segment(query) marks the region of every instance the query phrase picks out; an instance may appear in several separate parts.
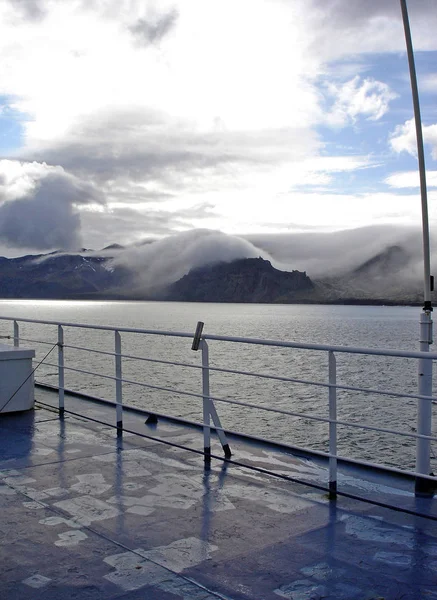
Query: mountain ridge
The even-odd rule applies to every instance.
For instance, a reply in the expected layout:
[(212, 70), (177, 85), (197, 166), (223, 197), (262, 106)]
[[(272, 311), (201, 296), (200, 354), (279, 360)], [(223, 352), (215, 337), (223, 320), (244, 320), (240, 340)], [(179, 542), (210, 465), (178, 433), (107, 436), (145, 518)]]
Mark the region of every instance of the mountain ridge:
[(403, 269), (409, 265), (410, 256), (401, 246), (391, 246), (342, 275), (310, 278), (305, 271), (285, 271), (275, 268), (270, 261), (260, 258), (243, 258), (227, 262), (220, 261), (194, 268), (177, 280), (164, 287), (145, 288), (137, 271), (119, 265), (113, 259), (115, 254), (122, 250), (118, 244), (112, 244), (99, 252), (85, 250), (70, 254), (61, 251), (13, 258), (0, 257), (0, 298), (147, 300), (214, 302), (280, 303), (395, 304), (421, 304), (421, 284), (411, 280), (405, 281), (402, 277)]

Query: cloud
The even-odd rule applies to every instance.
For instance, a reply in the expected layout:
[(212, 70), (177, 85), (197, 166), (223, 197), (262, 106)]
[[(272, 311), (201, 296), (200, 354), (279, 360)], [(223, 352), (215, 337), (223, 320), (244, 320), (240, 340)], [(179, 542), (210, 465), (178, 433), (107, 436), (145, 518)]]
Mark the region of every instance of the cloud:
[[(417, 144), (414, 118), (406, 121), (403, 125), (398, 125), (390, 137), (390, 145), (395, 152), (400, 153), (404, 151), (414, 156), (417, 156)], [(422, 125), (422, 129), (424, 142), (431, 146), (432, 157), (437, 161), (437, 124), (427, 125)]]
[(328, 95), (334, 98), (334, 102), (330, 110), (325, 117), (328, 124), (337, 127), (342, 127), (350, 123), (355, 123), (358, 117), (362, 116), (371, 121), (379, 120), (388, 110), (390, 101), (396, 98), (397, 94), (393, 93), (388, 85), (382, 82), (369, 78), (362, 80), (360, 76), (355, 76), (354, 78), (340, 85), (333, 83), (327, 85)]
[[(303, 185), (322, 191), (333, 190), (337, 173), (351, 172), (371, 163), (369, 157), (330, 157), (341, 166), (327, 165), (331, 144), (324, 145), (317, 126), (326, 122), (319, 84), (331, 61), (353, 55), (354, 64), (363, 63), (363, 53), (404, 50), (400, 12), (393, 0), (367, 3), (350, 0), (251, 1), (249, 16), (247, 2), (186, 2), (182, 0), (71, 0), (30, 2), (0, 3), (0, 93), (12, 99), (14, 114), (20, 114), (23, 145), (12, 157), (62, 170), (79, 186), (89, 186), (106, 200), (68, 204), (80, 224), (86, 246), (159, 235), (194, 227), (218, 228), (235, 233), (291, 226), (320, 226), (319, 215), (327, 215), (326, 227), (344, 227), (343, 215), (352, 216), (352, 226), (372, 213), (354, 209), (359, 194), (339, 198), (303, 194)], [(331, 89), (333, 108), (327, 119), (342, 125), (363, 119), (378, 120), (387, 111), (393, 92), (385, 83), (365, 77), (355, 78), (342, 72), (342, 81)], [(416, 0), (410, 9), (416, 48), (425, 49), (436, 46), (434, 10), (423, 0)], [(24, 178), (12, 185), (23, 188), (20, 193), (8, 184), (6, 201), (34, 197)], [(72, 220), (72, 231), (79, 232), (76, 218)], [(341, 148), (336, 154), (346, 154), (350, 149)], [(35, 21), (30, 13), (45, 17)]]
[(419, 228), (415, 227), (401, 226), (379, 225), (334, 232), (316, 232), (273, 234), (254, 234), (245, 237), (257, 247), (261, 248), (272, 256), (275, 266), (284, 270), (298, 269), (307, 271), (310, 277), (320, 278), (342, 274), (357, 267), (389, 246), (398, 244), (405, 248), (415, 260), (420, 261), (421, 255), (421, 233)]
[(162, 14), (152, 19), (141, 18), (128, 28), (138, 41), (140, 43), (146, 45), (158, 43), (175, 27), (180, 13), (174, 7), (169, 13)]
[(240, 237), (227, 235), (219, 231), (199, 229), (172, 235), (152, 243), (127, 249), (121, 252), (114, 261), (116, 264), (128, 267), (137, 273), (137, 286), (142, 289), (151, 289), (161, 287), (177, 280), (193, 268), (221, 261), (228, 262), (239, 258), (268, 257), (268, 253), (260, 250), (248, 241)]
[(103, 202), (99, 193), (91, 186), (79, 180), (59, 167), (53, 167), (38, 163), (26, 163), (5, 160), (0, 162), (0, 171), (3, 176), (0, 191), (0, 241), (16, 248), (33, 248), (38, 250), (78, 248), (81, 244), (80, 225), (80, 217), (77, 207), (89, 203), (99, 203)]
[[(209, 130), (219, 124), (226, 130), (263, 130), (267, 128), (303, 128), (318, 110), (318, 94), (308, 80), (305, 50), (297, 36), (301, 25), (288, 19), (288, 10), (256, 0), (251, 3), (251, 18), (247, 20), (247, 10), (242, 4), (202, 3), (179, 3), (162, 15), (152, 8), (160, 3), (126, 0), (85, 3), (64, 0), (47, 4), (47, 15), (41, 25), (30, 27), (26, 20), (15, 22), (13, 29), (8, 21), (9, 13), (0, 6), (0, 77), (2, 92), (16, 96), (15, 108), (28, 118), (23, 122), (25, 145), (33, 149), (55, 144), (72, 130), (79, 131), (84, 119), (98, 117), (101, 113), (141, 107), (160, 111), (166, 115), (191, 121), (193, 131)], [(180, 14), (171, 35), (162, 35), (159, 44), (140, 45), (132, 43), (131, 27), (149, 25), (148, 37), (159, 36), (175, 22), (176, 14)], [(275, 32), (268, 44), (260, 43), (260, 37), (267, 29)], [(244, 45), (240, 39), (244, 26)], [(156, 34), (150, 29), (155, 23)]]
[[(50, 147), (26, 153), (27, 157), (37, 161), (62, 164), (63, 168), (80, 180), (89, 182), (101, 191), (107, 202), (108, 213), (99, 215), (106, 222), (112, 215), (114, 232), (109, 239), (117, 239), (116, 228), (122, 225), (125, 216), (130, 221), (133, 213), (129, 212), (117, 220), (123, 206), (138, 213), (132, 224), (131, 236), (136, 239), (140, 235), (163, 235), (172, 226), (179, 230), (190, 226), (201, 227), (199, 220), (213, 216), (211, 210), (220, 213), (222, 200), (247, 193), (263, 203), (278, 189), (287, 190), (296, 181), (303, 181), (303, 172), (328, 171), (334, 166), (334, 170), (353, 169), (368, 161), (363, 157), (342, 160), (338, 158), (331, 162), (326, 158), (320, 163), (310, 160), (319, 144), (316, 134), (308, 130), (292, 129), (238, 132), (224, 130), (198, 131), (188, 120), (165, 118), (160, 112), (134, 109), (102, 114), (90, 120), (84, 119), (78, 128)], [(104, 244), (98, 229), (91, 222), (98, 216), (82, 213), (82, 223), (90, 240), (97, 230), (98, 239)], [(120, 228), (119, 241), (125, 242), (125, 230)], [(327, 182), (327, 175), (318, 174), (319, 183)], [(161, 221), (167, 217), (167, 226)]]
[(81, 176), (92, 175), (102, 181), (123, 177), (133, 181), (144, 181), (159, 180), (178, 184), (182, 173), (186, 179), (192, 177), (198, 181), (203, 171), (210, 178), (216, 169), (221, 172), (233, 165), (252, 169), (291, 161), (311, 155), (319, 144), (315, 133), (299, 127), (269, 131), (248, 130), (242, 133), (214, 128), (205, 131), (197, 129), (190, 120), (166, 116), (157, 111), (132, 107), (121, 110), (114, 110), (80, 120), (76, 127), (66, 133), (61, 140), (54, 141), (49, 147), (27, 151), (27, 156), (53, 163), (57, 162), (67, 169)]
[[(312, 41), (309, 49), (311, 53), (324, 55), (326, 62), (365, 53), (396, 52), (405, 52), (405, 42), (400, 4), (391, 0), (381, 0), (369, 2), (357, 0), (301, 0), (300, 4), (304, 9), (305, 26), (311, 33)], [(408, 7), (414, 46), (416, 50), (435, 50), (437, 46), (435, 31), (437, 27), (437, 14), (434, 0), (416, 0), (408, 3)], [(288, 0), (282, 0), (286, 4)]]
[(45, 250), (58, 248), (71, 249), (80, 247), (81, 239), (79, 235), (80, 223), (79, 215), (75, 212), (70, 204), (60, 204), (48, 198), (43, 198), (36, 205), (34, 201), (29, 199), (24, 199), (4, 204), (0, 208), (0, 239), (14, 247), (32, 248), (38, 250)]
[[(384, 182), (391, 187), (400, 189), (405, 188), (420, 188), (420, 183), (419, 172), (417, 171), (409, 171), (393, 173), (384, 180)], [(426, 174), (427, 186), (429, 188), (433, 188), (437, 187), (437, 171), (427, 170)]]
[[(344, 275), (393, 245), (401, 245), (410, 259), (402, 273), (397, 272), (389, 283), (400, 287), (404, 278), (419, 280), (422, 274), (421, 235), (420, 229), (415, 227), (372, 226), (330, 233), (313, 232), (286, 234), (256, 234), (248, 236), (227, 235), (222, 232), (202, 229), (170, 235), (160, 240), (120, 250), (114, 260), (114, 264), (131, 268), (136, 275), (137, 289), (150, 293), (177, 280), (193, 268), (221, 261), (229, 262), (241, 258), (261, 257), (271, 261), (276, 268), (289, 271), (295, 269), (306, 271), (311, 278), (320, 279)], [(383, 283), (379, 282), (379, 293)]]
[(25, 17), (31, 21), (38, 21), (43, 19), (46, 14), (46, 11), (44, 5), (44, 0), (8, 0), (12, 8), (21, 12)]
[(103, 247), (111, 243), (115, 242), (127, 245), (142, 241), (146, 238), (153, 239), (164, 236), (168, 236), (177, 231), (186, 231), (192, 227), (191, 219), (202, 220), (204, 216), (204, 211), (208, 211), (208, 206), (201, 205), (197, 207), (186, 209), (165, 210), (158, 207), (151, 207), (130, 208), (121, 204), (118, 206), (110, 205), (100, 211), (93, 210), (89, 211), (84, 207), (80, 210), (82, 229), (87, 232), (87, 239), (92, 241), (92, 246), (96, 248)]

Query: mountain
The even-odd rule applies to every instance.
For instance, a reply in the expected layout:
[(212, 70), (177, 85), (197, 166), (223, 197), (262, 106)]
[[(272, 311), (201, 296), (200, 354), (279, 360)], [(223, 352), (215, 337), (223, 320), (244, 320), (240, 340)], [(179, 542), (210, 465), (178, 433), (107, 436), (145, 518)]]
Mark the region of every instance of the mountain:
[(303, 293), (309, 293), (313, 288), (313, 283), (305, 273), (297, 271), (287, 272), (275, 269), (270, 262), (261, 258), (239, 259), (226, 264), (222, 262), (193, 269), (186, 275), (170, 286), (167, 296), (168, 300), (206, 302), (237, 302), (260, 303), (288, 302), (297, 301)]
[(382, 304), (420, 304), (422, 300), (422, 285), (416, 271), (418, 266), (405, 249), (399, 246), (391, 246), (342, 275), (310, 279), (304, 271), (281, 271), (273, 267), (270, 262), (261, 258), (240, 259), (229, 262), (220, 262), (193, 269), (177, 281), (164, 288), (158, 286), (145, 289), (138, 272), (116, 264), (113, 258), (123, 251), (116, 243), (103, 250), (101, 255), (91, 250), (83, 250), (76, 253), (54, 252), (47, 254), (25, 256), (11, 259), (0, 257), (0, 298), (95, 299), (117, 299), (216, 302), (279, 303), (301, 303)]
[(113, 243), (103, 248), (102, 251), (117, 251), (122, 250), (126, 247), (117, 243)]
[(0, 298), (75, 298), (108, 296), (131, 284), (132, 274), (124, 268), (112, 266), (111, 259), (92, 255), (86, 256), (79, 254), (69, 254), (55, 252), (45, 255), (30, 255), (11, 259), (0, 257)]
[(375, 303), (421, 304), (423, 297), (422, 284), (415, 270), (417, 266), (408, 252), (400, 246), (393, 245), (386, 248), (357, 267), (339, 276), (320, 278), (315, 281), (314, 297), (320, 302), (348, 302), (355, 303), (359, 301)]
[[(313, 285), (308, 276), (298, 271), (285, 272), (275, 269), (270, 262), (262, 259), (242, 259), (227, 263), (220, 263), (192, 270), (165, 290), (141, 290), (136, 286), (134, 273), (123, 267), (115, 266), (110, 256), (97, 256), (87, 249), (83, 254), (69, 254), (58, 252), (42, 255), (32, 255), (9, 259), (0, 256), (0, 298), (15, 298), (82, 299), (86, 298), (137, 299), (157, 299), (175, 301), (236, 302), (287, 302), (296, 301), (300, 293), (310, 291)], [(111, 249), (120, 250), (114, 244)]]
[(410, 260), (410, 255), (401, 247), (397, 245), (393, 245), (388, 247), (382, 252), (368, 260), (352, 271), (352, 274), (357, 277), (376, 278), (384, 278), (389, 275), (398, 274), (404, 269)]

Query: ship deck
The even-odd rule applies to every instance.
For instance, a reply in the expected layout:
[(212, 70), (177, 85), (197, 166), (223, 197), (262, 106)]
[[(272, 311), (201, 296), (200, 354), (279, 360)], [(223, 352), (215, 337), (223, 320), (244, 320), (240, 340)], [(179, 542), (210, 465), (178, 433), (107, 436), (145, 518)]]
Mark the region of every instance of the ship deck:
[[(47, 390), (36, 389), (37, 409), (26, 413), (0, 415), (0, 447), (1, 563), (0, 598), (18, 600), (104, 599), (193, 600), (252, 600), (307, 599), (354, 600), (437, 599), (437, 514), (434, 500), (414, 498), (412, 481), (385, 473), (363, 472), (352, 466), (344, 467), (338, 485), (350, 495), (331, 502), (324, 491), (311, 486), (323, 483), (326, 471), (324, 463), (277, 448), (231, 437), (232, 461), (213, 460), (207, 469), (202, 456), (189, 449), (202, 449), (202, 430), (160, 419), (156, 425), (146, 425), (144, 414), (125, 410), (123, 438), (109, 425), (114, 421), (114, 408), (66, 395), (65, 407), (81, 417), (68, 413), (61, 420), (55, 409), (56, 394)], [(219, 455), (221, 449), (215, 440), (212, 453)]]

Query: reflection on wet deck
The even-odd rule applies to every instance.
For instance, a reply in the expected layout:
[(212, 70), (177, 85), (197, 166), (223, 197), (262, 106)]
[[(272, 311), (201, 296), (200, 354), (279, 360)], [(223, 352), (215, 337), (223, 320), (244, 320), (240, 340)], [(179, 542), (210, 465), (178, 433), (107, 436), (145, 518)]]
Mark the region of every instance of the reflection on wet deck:
[[(342, 497), (330, 503), (322, 491), (213, 459), (210, 469), (205, 471), (202, 456), (128, 433), (120, 441), (111, 427), (69, 415), (62, 421), (51, 409), (41, 408), (33, 412), (0, 417), (0, 498), (2, 535), (0, 597), (7, 599), (93, 599), (211, 600), (218, 599), (289, 600), (326, 599), (334, 600), (407, 599), (437, 599), (437, 522)], [(233, 440), (234, 458), (309, 481), (320, 481), (325, 475), (323, 465), (270, 448)], [(430, 502), (416, 500), (405, 482), (360, 479), (358, 471), (343, 473), (342, 485), (349, 490), (433, 515)], [(144, 416), (130, 412), (125, 418), (125, 427), (161, 437), (179, 444), (202, 448), (201, 433), (163, 421), (151, 428), (144, 425)], [(65, 405), (96, 418), (105, 417), (105, 408), (68, 397)], [(37, 391), (37, 399), (53, 402), (50, 392)], [(107, 423), (113, 417), (106, 411)]]

